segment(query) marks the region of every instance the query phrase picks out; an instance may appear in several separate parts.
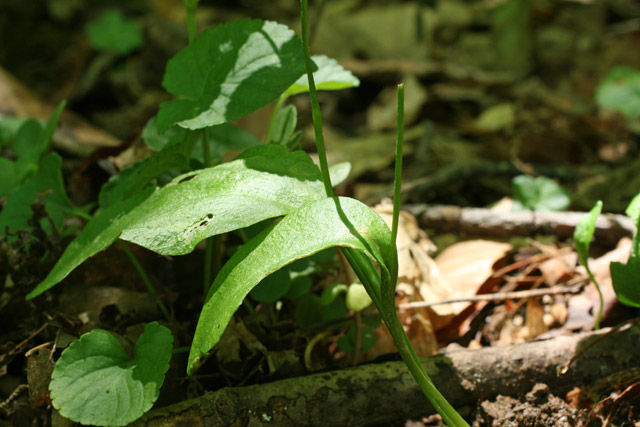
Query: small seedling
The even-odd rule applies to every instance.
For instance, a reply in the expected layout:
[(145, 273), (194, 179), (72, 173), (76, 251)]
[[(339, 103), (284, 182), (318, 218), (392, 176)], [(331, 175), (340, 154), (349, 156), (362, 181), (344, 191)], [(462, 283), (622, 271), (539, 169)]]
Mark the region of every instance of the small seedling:
[(620, 66), (612, 69), (599, 85), (596, 91), (596, 101), (599, 106), (604, 109), (619, 112), (628, 120), (640, 119), (640, 70), (626, 66)]
[(571, 202), (568, 193), (553, 180), (547, 177), (541, 176), (535, 178), (527, 175), (521, 175), (513, 178), (512, 183), (515, 193), (514, 207), (517, 209), (524, 209), (536, 211), (561, 211), (567, 208)]
[(626, 264), (618, 262), (613, 262), (609, 265), (614, 289), (619, 300), (624, 304), (634, 307), (640, 307), (640, 209), (640, 193), (634, 197), (626, 210), (626, 214), (631, 218), (636, 225), (636, 230), (633, 237), (631, 254)]
[(580, 261), (585, 268), (589, 277), (594, 284), (598, 292), (599, 298), (599, 306), (594, 328), (599, 330), (603, 307), (603, 296), (599, 285), (591, 271), (588, 264), (588, 259), (591, 242), (595, 231), (596, 222), (602, 210), (602, 202), (598, 201), (588, 214), (579, 222), (574, 231), (574, 242)]

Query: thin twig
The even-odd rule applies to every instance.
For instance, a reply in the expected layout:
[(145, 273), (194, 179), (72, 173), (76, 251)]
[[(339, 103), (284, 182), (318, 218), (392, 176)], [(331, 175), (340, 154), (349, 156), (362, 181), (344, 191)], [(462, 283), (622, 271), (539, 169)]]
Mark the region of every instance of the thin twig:
[(397, 306), (397, 310), (404, 310), (428, 307), (439, 305), (466, 302), (495, 301), (500, 301), (513, 299), (532, 298), (548, 295), (553, 295), (571, 293), (576, 293), (582, 290), (585, 284), (557, 287), (541, 289), (535, 289), (522, 291), (506, 292), (502, 292), (489, 294), (485, 294), (464, 298), (443, 300), (435, 302), (418, 301), (401, 304)]

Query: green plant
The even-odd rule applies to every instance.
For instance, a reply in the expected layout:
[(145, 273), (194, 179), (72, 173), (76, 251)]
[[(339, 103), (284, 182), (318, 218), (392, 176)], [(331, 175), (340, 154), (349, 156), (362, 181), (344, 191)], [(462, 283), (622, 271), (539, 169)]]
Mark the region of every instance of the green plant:
[[(638, 231), (640, 227), (640, 194), (637, 194), (626, 209), (626, 213), (636, 225), (636, 230), (633, 236), (630, 256), (626, 264), (618, 262), (611, 262), (609, 267), (614, 290), (619, 301), (626, 305), (640, 308), (640, 235)], [(588, 266), (588, 255), (591, 241), (594, 235), (596, 222), (602, 209), (602, 202), (598, 201), (594, 207), (580, 222), (574, 232), (575, 246), (581, 262), (585, 267), (590, 278), (597, 288), (600, 301), (600, 307), (596, 317), (595, 328), (599, 328), (603, 307), (603, 297), (599, 285)]]
[(515, 192), (514, 205), (515, 209), (522, 209), (548, 211), (561, 211), (567, 208), (571, 202), (568, 193), (553, 180), (547, 177), (541, 176), (535, 178), (527, 175), (521, 175), (513, 178), (512, 183)]
[(599, 330), (603, 307), (603, 299), (602, 292), (598, 283), (591, 271), (588, 264), (588, 257), (592, 238), (595, 231), (595, 226), (602, 209), (602, 202), (598, 201), (588, 214), (579, 222), (574, 231), (574, 242), (580, 261), (584, 266), (589, 277), (596, 287), (599, 297), (600, 304), (596, 318), (594, 328)]
[(129, 424), (151, 408), (157, 398), (169, 365), (173, 340), (170, 330), (154, 322), (146, 325), (134, 348), (135, 359), (130, 358), (125, 352), (117, 339), (107, 331), (95, 329), (73, 342), (62, 354), (53, 371), (50, 387), (51, 398), (55, 407), (66, 417), (83, 424), (103, 426), (121, 426)]
[(610, 269), (614, 290), (618, 298), (623, 304), (635, 307), (640, 307), (640, 209), (640, 193), (634, 197), (626, 210), (626, 214), (632, 219), (636, 226), (636, 230), (633, 237), (631, 254), (626, 264), (618, 262), (611, 262)]
[(8, 197), (0, 213), (0, 233), (8, 232), (10, 240), (15, 233), (34, 229), (28, 222), (34, 213), (32, 207), (40, 195), (44, 195), (44, 208), (47, 218), (39, 218), (40, 226), (49, 234), (61, 231), (64, 219), (70, 215), (87, 216), (83, 211), (73, 206), (67, 197), (62, 178), (62, 158), (56, 153), (46, 154), (51, 142), (52, 137), (65, 104), (63, 102), (58, 106), (44, 126), (34, 119), (23, 120), (14, 132), (7, 132), (6, 141), (6, 150), (12, 154), (15, 160), (11, 160), (8, 155), (0, 158), (0, 198)]
[[(334, 62), (321, 59), (314, 65), (309, 54), (306, 0), (302, 0), (302, 43), (291, 30), (280, 24), (247, 19), (216, 26), (195, 37), (194, 1), (188, 1), (190, 44), (169, 61), (162, 85), (178, 98), (162, 104), (154, 125), (159, 136), (169, 131), (175, 136), (157, 154), (123, 173), (105, 186), (101, 199), (101, 208), (67, 249), (49, 274), (27, 297), (34, 298), (57, 284), (82, 262), (120, 238), (140, 245), (161, 254), (179, 255), (191, 252), (199, 241), (272, 218), (276, 219), (244, 244), (218, 272), (211, 286), (206, 286), (207, 294), (190, 350), (187, 371), (190, 375), (204, 362), (244, 298), (265, 278), (295, 261), (331, 247), (340, 247), (387, 325), (406, 364), (428, 399), (450, 426), (467, 425), (433, 385), (412, 347), (396, 314), (394, 297), (398, 266), (395, 239), (397, 234), (401, 175), (404, 91), (401, 85), (398, 89), (398, 124), (393, 225), (391, 231), (372, 209), (353, 199), (334, 196), (325, 152), (320, 109), (316, 92), (314, 70), (321, 79), (321, 88), (332, 89), (354, 85), (355, 79)], [(212, 166), (210, 138), (214, 130), (277, 99), (278, 103), (267, 138), (268, 144), (248, 148), (233, 161)], [(289, 95), (306, 90), (310, 93), (320, 170), (305, 152), (287, 150), (295, 144), (291, 107), (280, 108)], [(194, 148), (200, 142), (203, 168), (181, 174), (159, 189), (150, 180), (172, 168), (190, 168)], [(308, 85), (299, 80), (306, 71)]]
[(595, 97), (597, 103), (601, 108), (618, 112), (624, 116), (627, 120), (634, 120), (640, 118), (640, 70), (626, 66), (619, 66), (612, 69), (609, 73), (600, 83), (597, 88)]

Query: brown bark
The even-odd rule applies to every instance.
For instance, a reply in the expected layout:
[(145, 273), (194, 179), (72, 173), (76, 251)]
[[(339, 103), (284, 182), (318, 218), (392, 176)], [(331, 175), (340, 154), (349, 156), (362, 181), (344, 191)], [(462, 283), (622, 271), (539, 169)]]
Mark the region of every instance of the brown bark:
[[(401, 361), (372, 363), (352, 368), (288, 379), (265, 384), (219, 390), (185, 402), (152, 411), (136, 424), (144, 426), (236, 426), (269, 425), (279, 426), (374, 425), (396, 425), (434, 412)], [(423, 358), (423, 363), (434, 382), (454, 407), (459, 408), (464, 416), (480, 400), (493, 398), (498, 394), (515, 396), (525, 394), (537, 381), (548, 384), (552, 393), (561, 396), (575, 387), (592, 386), (612, 374), (638, 367), (637, 351), (640, 346), (640, 324), (619, 331), (602, 330), (597, 332), (577, 334), (505, 347), (494, 347), (475, 350), (449, 349), (444, 354)], [(564, 377), (557, 374), (558, 368), (566, 364), (575, 354), (579, 354)]]
[[(465, 208), (445, 205), (429, 206), (421, 204), (403, 206), (403, 208), (418, 218), (421, 226), (442, 231), (456, 231), (471, 234), (487, 235), (505, 238), (517, 235), (526, 236), (537, 234), (555, 235), (561, 237), (572, 236), (574, 228), (584, 216), (584, 212), (556, 212), (526, 211), (502, 213), (480, 208)], [(598, 218), (596, 225), (595, 238), (597, 242), (611, 244), (616, 243), (622, 237), (629, 237), (634, 233), (635, 226), (630, 218), (624, 215), (604, 214)]]

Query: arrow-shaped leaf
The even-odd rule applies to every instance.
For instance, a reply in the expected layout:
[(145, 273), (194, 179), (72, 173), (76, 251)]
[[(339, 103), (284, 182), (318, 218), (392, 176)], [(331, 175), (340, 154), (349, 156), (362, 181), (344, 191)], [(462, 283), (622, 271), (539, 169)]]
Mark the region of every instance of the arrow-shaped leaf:
[(285, 217), (278, 223), (269, 227), (256, 236), (238, 251), (221, 270), (212, 286), (200, 316), (189, 357), (188, 372), (192, 373), (196, 369), (213, 346), (217, 343), (227, 324), (245, 297), (258, 282), (268, 275), (293, 261), (307, 256), (329, 247), (338, 246), (349, 247), (363, 252), (373, 260), (379, 264), (384, 276), (388, 276), (387, 266), (391, 234), (389, 229), (381, 218), (367, 206), (353, 199), (347, 198), (326, 198), (305, 205)]
[(248, 149), (239, 159), (210, 168), (188, 173), (178, 177), (157, 192), (131, 214), (132, 221), (123, 232), (121, 238), (165, 255), (179, 255), (191, 252), (198, 243), (208, 237), (248, 226), (269, 218), (286, 215), (307, 202), (324, 198), (324, 191), (319, 170), (307, 154), (301, 151), (290, 153), (283, 146), (267, 145)]
[(191, 252), (198, 242), (210, 236), (245, 227), (269, 218), (285, 215), (306, 203), (324, 198), (324, 189), (318, 169), (307, 154), (301, 151), (290, 153), (283, 146), (270, 145), (255, 147), (246, 151), (236, 160), (211, 168), (189, 173), (178, 177), (171, 183), (149, 196), (153, 190), (149, 188), (142, 192), (113, 204), (102, 211), (88, 223), (82, 233), (71, 243), (51, 272), (27, 297), (34, 298), (55, 285), (88, 258), (105, 249), (118, 238), (130, 241), (162, 254), (179, 255)]

